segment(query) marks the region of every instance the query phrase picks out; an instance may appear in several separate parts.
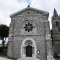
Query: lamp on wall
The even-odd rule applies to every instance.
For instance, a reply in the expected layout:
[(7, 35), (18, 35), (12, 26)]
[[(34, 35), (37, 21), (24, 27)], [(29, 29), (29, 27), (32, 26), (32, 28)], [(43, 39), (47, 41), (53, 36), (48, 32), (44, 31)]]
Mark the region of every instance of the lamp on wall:
[(37, 54), (40, 54), (40, 50), (37, 50)]

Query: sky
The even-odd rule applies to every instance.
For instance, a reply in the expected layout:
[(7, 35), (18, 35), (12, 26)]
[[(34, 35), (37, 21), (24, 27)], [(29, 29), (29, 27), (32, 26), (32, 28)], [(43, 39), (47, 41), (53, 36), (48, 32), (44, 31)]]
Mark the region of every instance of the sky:
[[(11, 21), (10, 15), (20, 10), (25, 8), (29, 5), (34, 8), (35, 8), (45, 11), (49, 12), (49, 19), (48, 19), (50, 23), (50, 29), (52, 29), (52, 27), (51, 18), (53, 14), (54, 8), (57, 10), (58, 14), (60, 14), (60, 0), (0, 0), (0, 24), (7, 24), (5, 25), (9, 26)], [(1, 44), (1, 39), (0, 42)], [(7, 42), (7, 41), (6, 40), (6, 42)]]
[(57, 11), (59, 15), (60, 13), (60, 0), (0, 0), (0, 24), (5, 24), (9, 26), (11, 21), (10, 15), (20, 10), (25, 8), (29, 5), (34, 8), (35, 8), (45, 11), (49, 12), (49, 16), (50, 28), (52, 28), (51, 25), (51, 16), (52, 18), (54, 7)]

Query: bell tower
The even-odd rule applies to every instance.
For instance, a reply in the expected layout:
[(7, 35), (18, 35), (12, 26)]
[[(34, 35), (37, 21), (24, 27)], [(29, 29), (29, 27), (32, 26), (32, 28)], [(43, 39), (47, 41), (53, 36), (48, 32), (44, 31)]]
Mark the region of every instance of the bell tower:
[(60, 54), (60, 48), (59, 50), (60, 46), (60, 34), (59, 30), (60, 24), (60, 16), (58, 16), (58, 14), (55, 8), (54, 10), (52, 20), (52, 37), (53, 43), (52, 41), (53, 45), (53, 54), (56, 59)]
[(55, 30), (56, 30), (59, 25), (59, 19), (58, 14), (55, 8), (54, 9), (52, 20), (52, 29)]

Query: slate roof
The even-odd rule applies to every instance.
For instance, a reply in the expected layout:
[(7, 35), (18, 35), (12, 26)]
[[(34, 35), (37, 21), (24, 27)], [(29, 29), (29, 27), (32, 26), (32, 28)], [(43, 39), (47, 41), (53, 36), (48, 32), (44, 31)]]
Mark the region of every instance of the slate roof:
[(31, 10), (36, 11), (44, 15), (47, 15), (48, 17), (49, 13), (48, 12), (41, 10), (34, 8), (31, 7), (27, 7), (15, 13), (10, 15), (10, 17), (13, 17), (27, 10)]

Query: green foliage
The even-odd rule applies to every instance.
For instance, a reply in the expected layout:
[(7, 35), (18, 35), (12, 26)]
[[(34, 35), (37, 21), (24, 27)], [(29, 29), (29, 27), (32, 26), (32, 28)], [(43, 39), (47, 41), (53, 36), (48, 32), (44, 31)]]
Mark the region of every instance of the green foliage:
[(0, 38), (2, 41), (2, 42), (3, 47), (5, 42), (4, 38), (7, 38), (9, 34), (9, 27), (5, 25), (1, 24), (0, 27)]
[(0, 56), (7, 56), (7, 48), (4, 47), (4, 50), (3, 47), (0, 47)]
[(60, 32), (60, 27), (58, 27), (58, 31)]
[(5, 25), (2, 25), (1, 23), (0, 28), (0, 38), (3, 39), (5, 38), (3, 37), (8, 37), (9, 29), (9, 27)]

